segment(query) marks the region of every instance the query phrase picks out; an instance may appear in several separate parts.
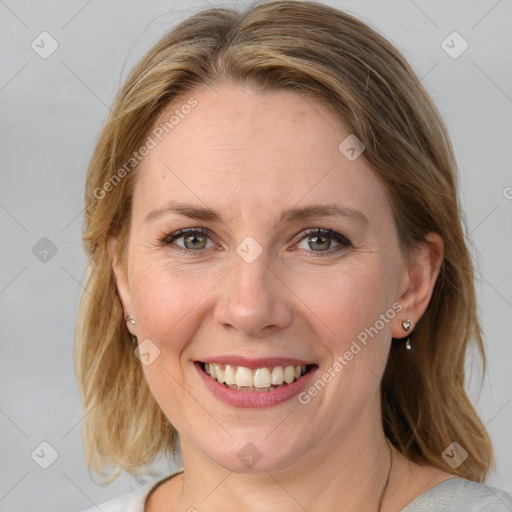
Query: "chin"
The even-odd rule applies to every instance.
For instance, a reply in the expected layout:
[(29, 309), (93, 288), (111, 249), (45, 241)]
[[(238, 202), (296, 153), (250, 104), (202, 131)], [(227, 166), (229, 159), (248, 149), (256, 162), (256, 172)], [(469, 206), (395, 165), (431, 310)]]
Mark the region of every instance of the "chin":
[[(266, 428), (264, 433), (259, 432), (255, 435), (234, 436), (227, 445), (223, 447), (215, 446), (205, 450), (214, 462), (228, 471), (244, 474), (257, 474), (282, 471), (295, 464), (302, 455), (305, 447), (304, 441), (291, 444), (289, 435), (276, 436), (273, 440), (265, 439), (271, 429)], [(301, 451), (297, 450), (299, 446)]]

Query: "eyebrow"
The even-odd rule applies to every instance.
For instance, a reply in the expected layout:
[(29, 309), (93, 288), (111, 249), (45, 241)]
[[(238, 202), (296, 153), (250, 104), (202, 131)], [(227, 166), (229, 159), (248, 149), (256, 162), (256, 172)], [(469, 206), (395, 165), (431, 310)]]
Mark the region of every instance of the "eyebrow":
[[(310, 205), (302, 207), (295, 207), (281, 213), (279, 222), (286, 222), (291, 223), (303, 220), (307, 220), (328, 217), (339, 217), (348, 218), (366, 224), (369, 222), (367, 217), (359, 210), (349, 207), (341, 206), (334, 204), (327, 204), (323, 205)], [(149, 222), (168, 213), (174, 213), (198, 220), (216, 222), (222, 222), (222, 218), (215, 210), (197, 205), (170, 201), (164, 207), (153, 210), (145, 217), (144, 223)]]

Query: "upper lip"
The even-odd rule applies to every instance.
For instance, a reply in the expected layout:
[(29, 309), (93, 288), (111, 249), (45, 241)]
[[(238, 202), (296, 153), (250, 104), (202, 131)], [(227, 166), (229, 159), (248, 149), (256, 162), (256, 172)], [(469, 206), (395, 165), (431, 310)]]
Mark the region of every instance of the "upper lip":
[(266, 368), (272, 368), (278, 366), (290, 366), (311, 365), (316, 363), (310, 361), (291, 358), (276, 357), (266, 358), (263, 357), (259, 358), (249, 358), (241, 356), (227, 355), (210, 356), (200, 361), (201, 363), (215, 363), (226, 364), (234, 366), (242, 366), (251, 369)]

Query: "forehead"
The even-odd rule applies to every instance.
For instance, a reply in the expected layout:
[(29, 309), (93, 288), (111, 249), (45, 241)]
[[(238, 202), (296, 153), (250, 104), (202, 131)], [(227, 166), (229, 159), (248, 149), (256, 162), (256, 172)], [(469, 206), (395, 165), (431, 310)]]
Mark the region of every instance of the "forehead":
[(294, 92), (282, 90), (262, 93), (250, 88), (231, 85), (219, 85), (198, 90), (173, 102), (156, 125), (168, 129), (150, 134), (156, 144), (139, 166), (134, 195), (134, 215), (176, 199), (187, 200), (214, 208), (237, 220), (263, 215), (262, 204), (269, 215), (298, 204), (336, 202), (344, 206), (360, 209), (368, 216), (386, 206), (384, 188), (362, 157), (351, 162), (338, 147), (351, 134), (345, 124), (328, 108), (316, 100), (304, 97)]

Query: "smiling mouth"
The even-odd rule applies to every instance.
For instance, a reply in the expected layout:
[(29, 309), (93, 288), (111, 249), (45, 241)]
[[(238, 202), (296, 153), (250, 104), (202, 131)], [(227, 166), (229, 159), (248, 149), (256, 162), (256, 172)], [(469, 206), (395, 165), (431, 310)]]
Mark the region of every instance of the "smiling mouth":
[(231, 389), (243, 391), (271, 391), (288, 385), (300, 379), (318, 365), (313, 364), (309, 365), (265, 367), (252, 370), (246, 367), (217, 363), (208, 363), (200, 362), (201, 369), (212, 379)]

